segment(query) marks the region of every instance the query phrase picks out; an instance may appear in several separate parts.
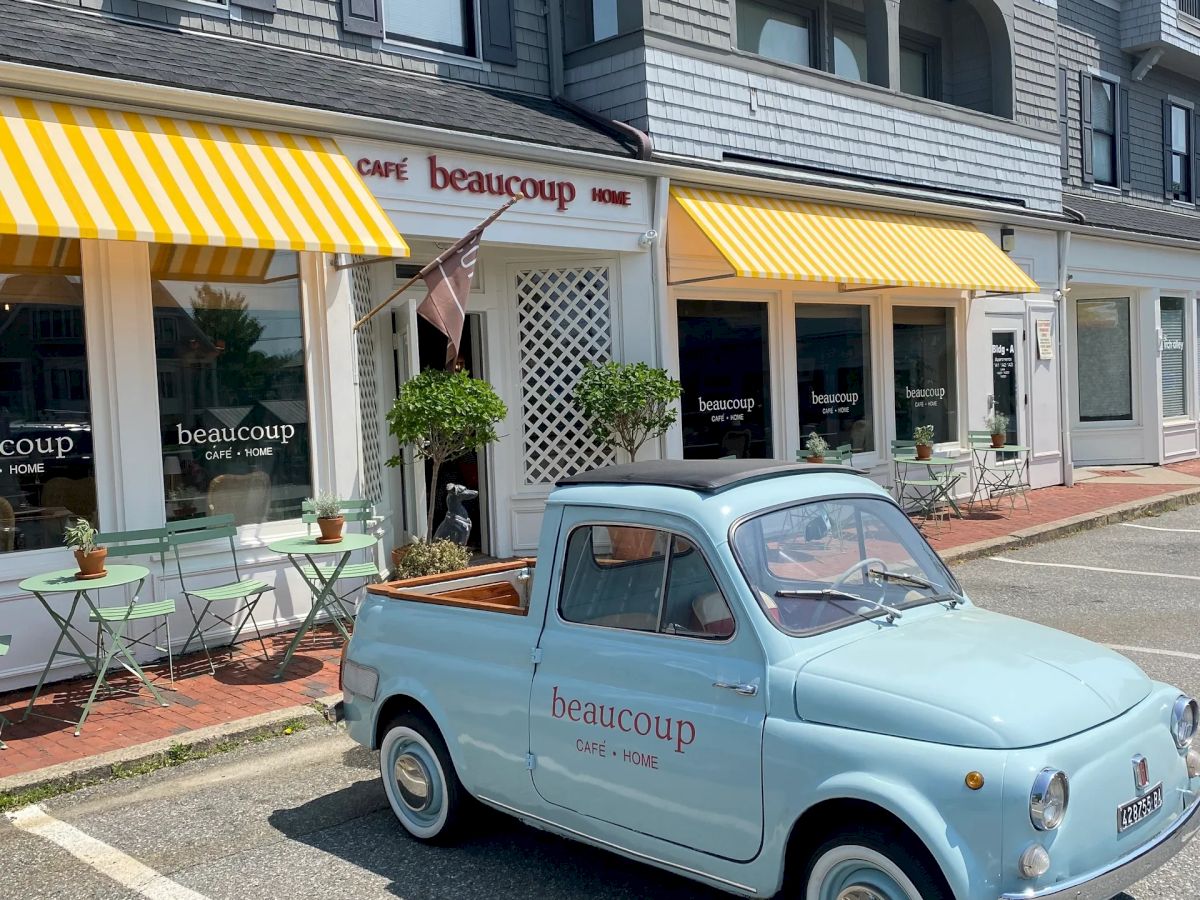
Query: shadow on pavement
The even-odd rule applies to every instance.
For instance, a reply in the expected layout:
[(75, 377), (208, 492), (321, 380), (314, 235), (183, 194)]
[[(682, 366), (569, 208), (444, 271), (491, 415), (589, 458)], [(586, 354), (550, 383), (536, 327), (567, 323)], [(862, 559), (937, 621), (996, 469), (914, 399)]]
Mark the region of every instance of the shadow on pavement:
[[(454, 846), (428, 846), (410, 838), (394, 818), (378, 778), (357, 783), (294, 808), (278, 810), (270, 815), (269, 823), (287, 838), (308, 845), (388, 880), (388, 893), (406, 900), (456, 900), (474, 894), (496, 900), (536, 897), (540, 900), (574, 900), (581, 897), (627, 900), (650, 897), (660, 900), (715, 900), (729, 896), (682, 878), (523, 825), (515, 819), (481, 807), (466, 836)], [(353, 750), (355, 768), (362, 764)]]

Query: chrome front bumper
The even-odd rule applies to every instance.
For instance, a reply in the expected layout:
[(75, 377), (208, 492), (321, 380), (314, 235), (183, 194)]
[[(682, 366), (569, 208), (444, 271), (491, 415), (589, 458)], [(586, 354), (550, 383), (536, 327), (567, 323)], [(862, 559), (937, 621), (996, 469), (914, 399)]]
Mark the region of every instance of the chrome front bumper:
[(1200, 831), (1200, 799), (1196, 799), (1166, 831), (1105, 869), (1039, 889), (1005, 894), (999, 900), (1110, 900), (1128, 887), (1155, 871), (1185, 847)]

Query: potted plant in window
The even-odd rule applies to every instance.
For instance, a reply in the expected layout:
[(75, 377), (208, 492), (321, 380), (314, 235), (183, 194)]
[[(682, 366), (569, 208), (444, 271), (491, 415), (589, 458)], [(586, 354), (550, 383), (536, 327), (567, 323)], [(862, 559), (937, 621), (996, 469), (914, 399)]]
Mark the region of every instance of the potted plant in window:
[(322, 536), (316, 540), (318, 544), (333, 544), (342, 541), (342, 532), (345, 520), (342, 511), (342, 500), (334, 494), (326, 492), (318, 494), (317, 498), (309, 500), (317, 519), (317, 523)]
[(934, 440), (934, 426), (931, 424), (917, 426), (914, 431), (913, 437), (916, 447), (916, 458), (920, 460), (927, 460), (931, 458), (932, 454), (932, 447)]
[(97, 531), (86, 518), (77, 518), (74, 523), (68, 526), (64, 532), (64, 544), (73, 550), (79, 569), (74, 576), (78, 579), (85, 580), (102, 578), (106, 575), (105, 562), (108, 549), (96, 546)]
[(991, 439), (991, 446), (998, 449), (1003, 447), (1005, 443), (1009, 420), (1005, 414), (998, 412), (994, 412), (985, 419), (985, 426), (990, 433)]
[(815, 432), (811, 432), (806, 440), (805, 447), (808, 452), (806, 459), (807, 462), (817, 464), (824, 462), (824, 453), (829, 449), (829, 445), (823, 437)]

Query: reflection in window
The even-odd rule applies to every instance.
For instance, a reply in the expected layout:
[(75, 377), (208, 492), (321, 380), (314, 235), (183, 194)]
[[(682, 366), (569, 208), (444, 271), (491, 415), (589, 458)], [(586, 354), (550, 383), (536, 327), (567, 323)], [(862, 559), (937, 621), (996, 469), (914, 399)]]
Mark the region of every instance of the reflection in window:
[(770, 409), (770, 374), (768, 308), (766, 303), (683, 300), (678, 301), (678, 325), (684, 458), (770, 458), (773, 454)]
[(796, 335), (799, 426), (802, 439), (811, 432), (822, 434), (832, 448), (849, 442), (855, 452), (874, 450), (869, 308), (862, 305), (818, 305), (796, 304)]
[(1132, 421), (1132, 393), (1130, 339), (1130, 303), (1128, 298), (1105, 300), (1079, 300), (1076, 305), (1078, 383), (1087, 387), (1078, 392), (1080, 422)]
[(1113, 83), (1097, 77), (1092, 77), (1091, 83), (1093, 179), (1096, 183), (1113, 186), (1117, 185), (1117, 140), (1116, 136), (1117, 120), (1116, 106), (1117, 86)]
[(299, 517), (302, 499), (312, 494), (301, 310), (295, 253), (277, 252), (264, 280), (236, 282), (153, 281), (153, 294), (167, 520), (232, 513), (239, 525)]
[(868, 69), (867, 40), (865, 27), (844, 22), (834, 23), (833, 32), (833, 72), (839, 76), (858, 81), (866, 81)]
[(1167, 193), (1172, 199), (1185, 202), (1192, 201), (1192, 113), (1190, 109), (1174, 104), (1168, 103), (1170, 140), (1169, 153), (1169, 169), (1167, 181)]
[(0, 271), (0, 553), (61, 546), (64, 527), (78, 516), (98, 526), (83, 300), (80, 279), (74, 274), (25, 274)]
[(815, 31), (813, 13), (808, 10), (792, 7), (786, 8), (757, 0), (737, 0), (737, 43), (739, 49), (772, 59), (803, 66), (813, 66), (812, 42)]
[(900, 89), (905, 94), (933, 99), (940, 99), (938, 64), (938, 57), (935, 39), (929, 39), (929, 43), (915, 40), (903, 40), (899, 49)]
[(640, 0), (564, 0), (564, 32), (566, 47), (568, 51), (632, 31), (640, 27), (642, 11)]
[(893, 343), (896, 437), (902, 440), (911, 439), (916, 426), (933, 424), (935, 442), (954, 441), (958, 436), (956, 377), (957, 366), (954, 310), (946, 307), (897, 307), (893, 311)]
[(472, 0), (453, 0), (449, 3), (431, 3), (420, 0), (384, 0), (383, 9), (387, 37), (397, 40), (425, 45), (452, 52), (469, 55), (475, 55), (474, 27), (474, 5)]
[(1160, 301), (1160, 324), (1162, 335), (1162, 401), (1164, 418), (1184, 416), (1186, 411), (1185, 375), (1184, 298), (1162, 297)]

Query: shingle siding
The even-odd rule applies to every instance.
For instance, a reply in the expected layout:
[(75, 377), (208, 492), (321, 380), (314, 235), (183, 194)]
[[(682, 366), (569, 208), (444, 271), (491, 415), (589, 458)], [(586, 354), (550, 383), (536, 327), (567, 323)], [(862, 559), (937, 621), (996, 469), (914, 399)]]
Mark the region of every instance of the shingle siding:
[(395, 44), (341, 31), (341, 0), (278, 0), (276, 12), (271, 13), (234, 6), (229, 12), (181, 4), (179, 8), (141, 0), (53, 0), (64, 5), (96, 10), (169, 26), (225, 35), (397, 68), (403, 71), (438, 76), (490, 87), (547, 95), (550, 89), (543, 0), (515, 0), (515, 31), (517, 43), (517, 64), (513, 66), (459, 64), (407, 53)]
[(1013, 26), (1014, 82), (1014, 112), (1016, 121), (1037, 127), (1057, 129), (1057, 98), (1054, 45), (1054, 36), (1056, 16), (1055, 7), (1033, 0), (1021, 0), (1015, 4)]

